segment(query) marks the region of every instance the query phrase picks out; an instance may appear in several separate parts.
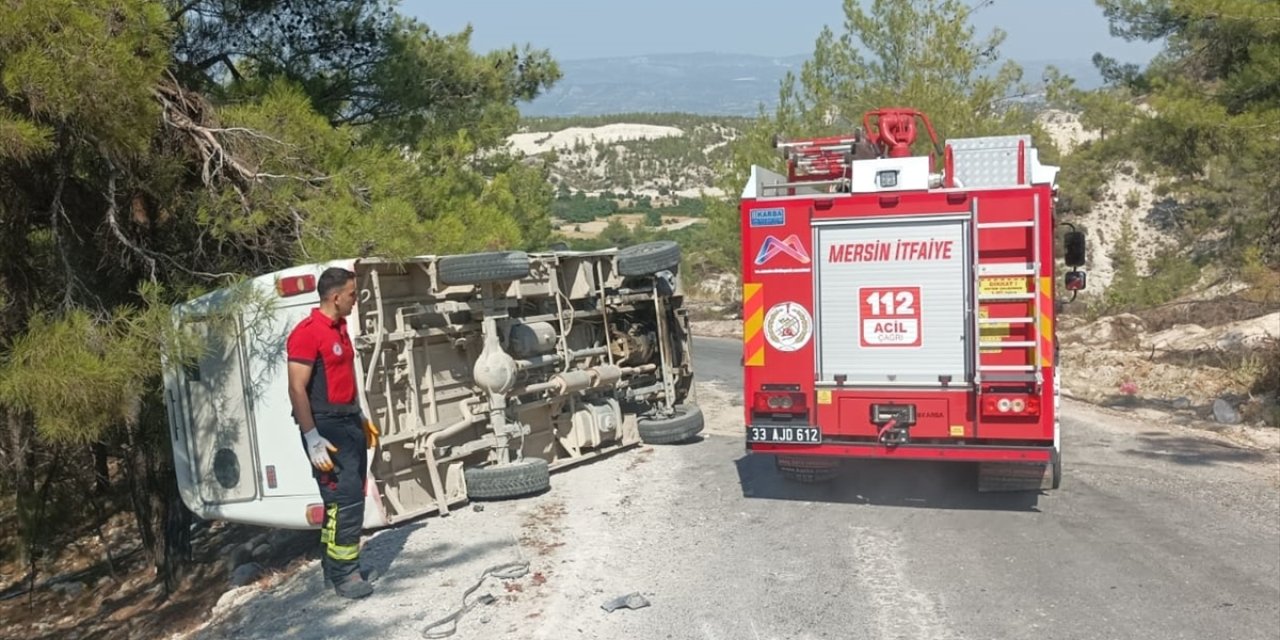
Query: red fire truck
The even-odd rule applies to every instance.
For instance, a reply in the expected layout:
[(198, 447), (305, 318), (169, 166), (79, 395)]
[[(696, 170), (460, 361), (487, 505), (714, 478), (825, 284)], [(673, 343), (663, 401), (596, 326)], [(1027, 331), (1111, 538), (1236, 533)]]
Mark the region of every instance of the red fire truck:
[[(841, 458), (880, 458), (978, 462), (982, 489), (1058, 487), (1062, 475), (1055, 340), (1055, 167), (1042, 165), (1028, 135), (951, 139), (941, 144), (929, 118), (915, 110), (894, 108), (866, 112), (861, 129), (848, 136), (774, 141), (786, 160), (786, 176), (755, 165), (741, 198), (746, 446), (750, 452), (774, 454), (783, 474), (798, 480), (829, 480)], [(1075, 292), (1085, 287), (1083, 234), (1073, 230), (1064, 233), (1065, 290)], [(926, 154), (914, 152), (921, 123), (928, 136)]]

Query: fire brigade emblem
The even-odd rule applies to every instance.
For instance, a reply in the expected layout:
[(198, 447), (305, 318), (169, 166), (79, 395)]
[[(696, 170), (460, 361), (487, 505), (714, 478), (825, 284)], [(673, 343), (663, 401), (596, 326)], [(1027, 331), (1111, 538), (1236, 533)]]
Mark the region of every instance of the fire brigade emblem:
[(335, 356), (341, 357), (343, 355), (343, 351), (342, 347), (340, 343), (335, 342), (333, 345), (332, 350)]
[(776, 237), (771, 235), (765, 239), (755, 259), (755, 265), (761, 266), (769, 262), (779, 255), (785, 254), (800, 264), (807, 265), (812, 261), (802, 242), (796, 234), (791, 234), (784, 240), (780, 240)]
[(793, 302), (785, 302), (773, 306), (766, 314), (764, 320), (764, 330), (767, 340), (775, 349), (786, 352), (795, 351), (805, 346), (811, 337), (813, 324), (811, 315), (803, 306)]

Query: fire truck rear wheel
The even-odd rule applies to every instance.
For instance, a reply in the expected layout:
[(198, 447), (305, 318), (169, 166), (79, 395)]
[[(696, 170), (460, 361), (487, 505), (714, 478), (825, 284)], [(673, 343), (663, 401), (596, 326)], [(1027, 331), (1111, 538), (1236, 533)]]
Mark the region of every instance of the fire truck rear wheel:
[(704, 417), (698, 405), (676, 405), (674, 414), (669, 417), (661, 417), (641, 416), (638, 421), (638, 429), (641, 441), (647, 444), (674, 444), (689, 441), (702, 431), (704, 426)]
[(672, 241), (655, 241), (627, 247), (620, 250), (617, 257), (617, 265), (618, 273), (623, 276), (640, 276), (653, 274), (661, 271), (673, 269), (681, 263), (681, 250), (679, 245)]
[(437, 271), (441, 282), (447, 285), (463, 285), (516, 280), (521, 280), (530, 274), (530, 260), (526, 253), (518, 251), (503, 251), (468, 254), (442, 257), (437, 264)]
[(527, 458), (520, 461), (500, 465), (465, 468), (464, 473), (468, 498), (472, 500), (501, 499), (528, 496), (550, 489), (550, 477), (548, 463), (543, 459)]
[(1059, 489), (1061, 485), (1062, 475), (1062, 466), (1061, 451), (1055, 450), (1051, 457), (1052, 489)]
[(786, 480), (806, 484), (818, 484), (828, 482), (835, 479), (839, 473), (839, 463), (818, 458), (785, 456), (775, 456), (775, 467), (779, 474)]

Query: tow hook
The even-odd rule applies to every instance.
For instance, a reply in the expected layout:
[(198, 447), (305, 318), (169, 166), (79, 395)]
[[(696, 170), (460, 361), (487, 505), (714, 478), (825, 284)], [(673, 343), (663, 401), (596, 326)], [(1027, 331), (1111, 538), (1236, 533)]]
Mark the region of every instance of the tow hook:
[(914, 405), (871, 405), (871, 421), (879, 427), (879, 441), (888, 446), (908, 444), (910, 440), (909, 429), (916, 423), (916, 413)]

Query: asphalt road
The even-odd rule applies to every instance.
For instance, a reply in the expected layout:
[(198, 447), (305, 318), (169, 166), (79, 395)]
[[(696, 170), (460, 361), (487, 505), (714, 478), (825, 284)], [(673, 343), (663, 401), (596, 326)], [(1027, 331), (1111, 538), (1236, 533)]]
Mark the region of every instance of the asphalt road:
[[(637, 449), (555, 475), (551, 492), (528, 500), (494, 503), (384, 533), (368, 542), (365, 559), (384, 573), (373, 598), (345, 606), (323, 591), (314, 565), (269, 592), (241, 597), (245, 602), (207, 631), (207, 637), (418, 637), (423, 622), (449, 613), (488, 566), (520, 558), (530, 562), (530, 575), (506, 582), (490, 579), (475, 594), (493, 593), (494, 604), (476, 606), (459, 624), (456, 638), (682, 638), (1121, 639), (1267, 639), (1280, 638), (1280, 486), (1276, 454), (1247, 449), (1208, 434), (1170, 425), (1139, 424), (1121, 414), (1065, 402), (1063, 488), (1033, 495), (977, 494), (971, 465), (856, 462), (839, 481), (820, 487), (795, 486), (776, 476), (770, 458), (744, 454), (734, 397), (740, 348), (735, 341), (698, 340), (695, 347), (702, 403), (710, 418), (707, 436), (695, 444)], [(651, 606), (605, 613), (601, 603), (637, 591)]]
[(712, 338), (694, 338), (694, 360), (695, 380), (733, 390), (739, 389), (742, 381), (741, 359), (742, 355), (742, 342), (735, 340)]

